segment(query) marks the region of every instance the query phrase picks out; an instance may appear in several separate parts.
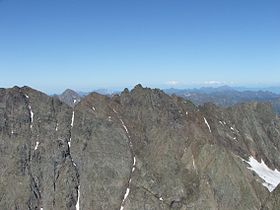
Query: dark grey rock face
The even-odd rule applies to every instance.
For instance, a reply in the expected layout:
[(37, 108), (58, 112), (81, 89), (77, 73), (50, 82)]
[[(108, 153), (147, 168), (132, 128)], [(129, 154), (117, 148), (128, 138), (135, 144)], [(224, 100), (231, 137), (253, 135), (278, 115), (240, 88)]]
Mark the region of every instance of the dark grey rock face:
[(120, 209), (123, 197), (129, 184), (129, 179), (132, 168), (133, 158), (129, 145), (129, 137), (123, 128), (118, 115), (113, 110), (113, 105), (111, 108), (109, 98), (96, 94), (91, 94), (75, 107), (75, 118), (72, 132), (71, 151), (74, 160), (77, 164), (80, 176), (80, 209)]
[(28, 88), (18, 88), (14, 88), (0, 91), (0, 126), (1, 136), (0, 140), (1, 148), (1, 165), (0, 169), (1, 173), (0, 190), (1, 196), (0, 205), (0, 209), (38, 209), (42, 208), (49, 209), (75, 209), (75, 205), (77, 197), (78, 173), (72, 162), (67, 142), (70, 136), (71, 109), (59, 101), (49, 97), (41, 93)]
[(120, 210), (151, 210), (179, 209), (184, 210), (217, 209), (221, 210), (278, 209), (279, 186), (271, 193), (262, 185), (263, 181), (256, 173), (249, 170), (248, 159), (253, 157), (260, 162), (262, 159), (270, 169), (280, 169), (280, 121), (268, 104), (249, 103), (226, 108), (220, 108), (212, 104), (197, 107), (189, 101), (173, 96), (168, 96), (158, 89), (154, 90), (137, 85), (131, 92), (127, 90), (111, 98), (94, 93), (85, 97), (73, 109), (56, 99), (26, 87), (0, 90), (0, 174), (0, 209), (37, 209)]

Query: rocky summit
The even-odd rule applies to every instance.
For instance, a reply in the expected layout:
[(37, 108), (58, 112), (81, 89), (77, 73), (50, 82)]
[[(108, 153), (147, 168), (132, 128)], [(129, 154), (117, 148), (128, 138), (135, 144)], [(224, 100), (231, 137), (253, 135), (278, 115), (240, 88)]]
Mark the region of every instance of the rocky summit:
[(76, 104), (80, 102), (81, 98), (81, 96), (77, 93), (74, 91), (70, 89), (65, 90), (61, 95), (59, 95), (54, 97), (58, 97), (60, 100), (68, 105), (73, 108)]
[(92, 92), (72, 107), (61, 101), (56, 97), (52, 97), (28, 87), (4, 89), (0, 89), (0, 210), (149, 210), (270, 210), (278, 210), (280, 206), (280, 126), (279, 116), (274, 113), (270, 104), (253, 102), (235, 105), (227, 108), (222, 108), (210, 103), (196, 107), (192, 102), (176, 96), (170, 96), (158, 89), (149, 89), (138, 85), (130, 91), (126, 89), (120, 94), (109, 97)]

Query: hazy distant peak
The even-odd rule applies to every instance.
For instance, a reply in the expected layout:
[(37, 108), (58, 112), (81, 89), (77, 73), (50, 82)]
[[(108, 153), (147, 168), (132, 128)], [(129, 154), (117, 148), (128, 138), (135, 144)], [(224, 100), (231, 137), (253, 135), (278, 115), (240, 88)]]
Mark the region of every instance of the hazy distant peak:
[(80, 103), (81, 97), (78, 93), (73, 90), (69, 89), (66, 89), (62, 94), (58, 96), (61, 101), (67, 104), (72, 107), (74, 107), (79, 101)]

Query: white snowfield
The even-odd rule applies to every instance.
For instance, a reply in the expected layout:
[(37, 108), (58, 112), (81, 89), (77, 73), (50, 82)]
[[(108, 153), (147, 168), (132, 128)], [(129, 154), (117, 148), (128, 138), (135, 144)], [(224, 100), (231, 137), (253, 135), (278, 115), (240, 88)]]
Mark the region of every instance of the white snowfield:
[(277, 169), (273, 170), (268, 167), (262, 159), (260, 164), (254, 157), (250, 156), (249, 161), (245, 161), (251, 166), (247, 168), (255, 172), (258, 176), (264, 180), (263, 186), (264, 186), (271, 192), (275, 189), (280, 182), (280, 173)]

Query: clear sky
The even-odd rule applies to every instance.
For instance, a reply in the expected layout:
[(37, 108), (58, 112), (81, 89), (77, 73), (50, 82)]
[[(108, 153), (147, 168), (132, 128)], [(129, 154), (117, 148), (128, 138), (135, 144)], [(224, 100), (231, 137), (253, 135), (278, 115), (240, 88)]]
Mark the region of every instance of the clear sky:
[(59, 92), (66, 88), (71, 88), (77, 90), (89, 90), (105, 87), (120, 87), (131, 86), (141, 82), (144, 86), (160, 87), (180, 87), (201, 84), (223, 84), (246, 85), (258, 84), (273, 85), (280, 85), (280, 0), (121, 0), (0, 0), (0, 87), (28, 85), (47, 92)]

